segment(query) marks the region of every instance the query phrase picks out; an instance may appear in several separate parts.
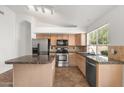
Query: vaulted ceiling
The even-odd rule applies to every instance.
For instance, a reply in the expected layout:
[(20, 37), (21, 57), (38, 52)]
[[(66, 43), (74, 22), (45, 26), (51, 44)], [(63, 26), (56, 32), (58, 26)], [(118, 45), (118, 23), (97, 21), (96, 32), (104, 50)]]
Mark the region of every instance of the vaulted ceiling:
[(15, 13), (20, 14), (24, 14), (29, 15), (35, 17), (38, 21), (42, 23), (46, 23), (52, 25), (60, 26), (65, 27), (74, 27), (85, 28), (97, 20), (108, 12), (112, 10), (115, 6), (109, 5), (55, 5), (47, 6), (45, 7), (52, 8), (54, 11), (53, 15), (49, 14), (45, 14), (39, 13), (33, 11), (29, 11), (27, 8), (27, 6), (17, 6), (19, 5), (14, 6), (10, 5), (12, 6), (6, 6), (12, 9)]

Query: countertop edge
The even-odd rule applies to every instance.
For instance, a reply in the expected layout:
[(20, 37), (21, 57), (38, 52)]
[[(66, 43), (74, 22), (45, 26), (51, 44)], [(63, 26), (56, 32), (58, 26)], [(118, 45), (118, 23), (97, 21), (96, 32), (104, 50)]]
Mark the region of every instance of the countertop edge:
[(115, 60), (104, 62), (98, 62), (98, 61), (93, 59), (82, 53), (82, 54), (77, 52), (77, 54), (81, 55), (82, 56), (90, 59), (96, 62), (96, 64), (124, 64), (124, 62)]
[[(12, 58), (12, 59), (9, 59), (5, 61), (5, 64), (49, 64), (52, 63), (55, 58), (55, 56), (52, 55), (52, 56), (49, 56), (48, 58), (45, 59), (45, 58), (44, 59), (38, 59), (38, 58), (36, 58), (36, 56), (35, 57), (33, 55), (25, 55), (25, 56), (20, 56), (20, 57)], [(30, 61), (28, 61), (27, 60), (25, 61), (25, 57), (30, 57), (29, 59), (30, 59)], [(47, 57), (47, 55), (45, 56), (44, 54), (42, 57), (44, 56), (44, 57)], [(24, 62), (23, 62), (23, 58), (24, 58)], [(16, 60), (18, 61), (16, 62)], [(45, 61), (44, 63), (43, 61)], [(34, 59), (35, 58), (35, 60)], [(39, 57), (39, 56), (38, 56)], [(34, 58), (33, 57), (34, 57)], [(30, 58), (31, 58), (31, 59)]]

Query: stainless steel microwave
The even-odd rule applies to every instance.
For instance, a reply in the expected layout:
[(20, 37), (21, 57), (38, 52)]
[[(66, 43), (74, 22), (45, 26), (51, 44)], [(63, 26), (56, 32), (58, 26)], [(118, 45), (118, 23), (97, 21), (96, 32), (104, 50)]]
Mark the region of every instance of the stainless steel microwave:
[(57, 46), (68, 46), (68, 40), (57, 40)]

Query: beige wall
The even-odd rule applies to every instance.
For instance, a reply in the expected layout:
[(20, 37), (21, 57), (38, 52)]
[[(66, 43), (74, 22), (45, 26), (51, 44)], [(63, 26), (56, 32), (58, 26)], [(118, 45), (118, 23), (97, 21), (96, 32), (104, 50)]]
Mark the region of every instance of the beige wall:
[[(115, 45), (117, 46), (113, 45), (115, 46), (110, 46), (108, 47), (109, 53), (109, 60), (115, 60), (124, 62), (124, 46), (120, 45)], [(122, 79), (123, 85), (124, 87), (124, 67), (123, 68), (123, 73), (122, 71), (123, 76), (122, 74), (123, 80)], [(114, 50), (116, 53), (117, 54), (113, 54)], [(124, 65), (123, 66), (122, 64), (123, 67)]]

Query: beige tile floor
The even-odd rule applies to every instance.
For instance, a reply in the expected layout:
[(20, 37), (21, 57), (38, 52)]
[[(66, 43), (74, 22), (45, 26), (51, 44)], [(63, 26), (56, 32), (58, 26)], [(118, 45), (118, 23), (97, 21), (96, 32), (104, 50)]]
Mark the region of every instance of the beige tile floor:
[[(57, 87), (89, 87), (89, 86), (86, 80), (83, 76), (79, 69), (77, 68), (79, 67), (73, 66), (69, 67), (59, 68), (56, 68), (55, 74), (55, 78), (54, 85), (52, 86)], [(12, 72), (14, 71), (10, 70), (0, 75), (0, 87), (12, 87), (12, 80), (13, 76), (12, 78)]]
[(61, 68), (56, 68), (55, 76), (54, 87), (89, 87), (89, 85), (86, 80), (83, 76), (79, 69), (77, 68), (79, 67), (73, 66), (69, 67)]
[(11, 70), (8, 71), (4, 73), (0, 74), (0, 87), (12, 87), (12, 77), (13, 79), (12, 74), (13, 71)]

